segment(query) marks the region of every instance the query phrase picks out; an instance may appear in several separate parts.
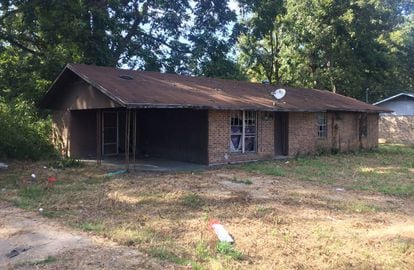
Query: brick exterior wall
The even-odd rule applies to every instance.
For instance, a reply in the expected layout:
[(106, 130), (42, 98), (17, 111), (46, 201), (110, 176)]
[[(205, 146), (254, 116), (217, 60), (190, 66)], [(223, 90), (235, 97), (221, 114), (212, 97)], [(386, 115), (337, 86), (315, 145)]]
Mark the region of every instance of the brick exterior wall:
[[(360, 134), (360, 119), (363, 114), (349, 112), (327, 113), (327, 134), (326, 138), (318, 138), (318, 130), (317, 113), (301, 112), (295, 113), (289, 113), (289, 128), (288, 132), (289, 140), (289, 156), (313, 154), (323, 151), (329, 151), (334, 150), (342, 152), (355, 151), (361, 148), (368, 149), (374, 148), (378, 146), (378, 114), (367, 114), (367, 132), (366, 136)], [(264, 119), (264, 112), (258, 112), (257, 135), (257, 153), (230, 153), (230, 111), (209, 111), (208, 161), (210, 165), (241, 162), (248, 161), (272, 159), (275, 155), (274, 146), (274, 119)]]
[(222, 111), (210, 110), (208, 116), (209, 135), (208, 138), (208, 162), (210, 165), (232, 163), (248, 161), (271, 159), (274, 157), (274, 123), (273, 119), (265, 119), (265, 115), (262, 111), (257, 113), (257, 153), (230, 153), (230, 111)]
[(370, 149), (378, 146), (378, 114), (367, 114), (367, 132), (366, 136), (360, 136), (360, 127), (359, 123), (361, 115), (360, 113), (345, 112), (331, 113), (327, 113), (327, 134), (326, 138), (318, 138), (317, 130), (318, 126), (317, 117), (317, 113), (289, 113), (289, 156), (305, 154), (313, 154), (322, 151), (328, 151), (333, 150), (341, 152), (354, 151), (361, 149)]

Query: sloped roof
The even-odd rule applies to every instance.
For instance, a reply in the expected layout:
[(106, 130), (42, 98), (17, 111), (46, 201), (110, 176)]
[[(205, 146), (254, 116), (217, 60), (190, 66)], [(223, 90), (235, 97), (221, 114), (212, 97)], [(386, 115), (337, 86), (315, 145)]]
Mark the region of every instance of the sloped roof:
[(378, 105), (385, 102), (390, 101), (399, 97), (403, 96), (407, 96), (413, 98), (414, 98), (414, 93), (400, 93), (395, 95), (382, 100), (375, 103), (372, 105)]
[(186, 108), (209, 109), (285, 111), (347, 111), (370, 112), (383, 112), (387, 110), (344, 96), (327, 91), (311, 89), (295, 88), (283, 86), (287, 93), (281, 101), (276, 101), (271, 93), (282, 86), (268, 85), (257, 83), (202, 77), (187, 76), (154, 72), (126, 70), (109, 67), (103, 67), (81, 64), (68, 64), (52, 85), (42, 101), (41, 106), (47, 108), (55, 97), (64, 98), (59, 95), (59, 89), (68, 83), (68, 78), (73, 78), (73, 74), (81, 78), (110, 98), (124, 107), (131, 108)]

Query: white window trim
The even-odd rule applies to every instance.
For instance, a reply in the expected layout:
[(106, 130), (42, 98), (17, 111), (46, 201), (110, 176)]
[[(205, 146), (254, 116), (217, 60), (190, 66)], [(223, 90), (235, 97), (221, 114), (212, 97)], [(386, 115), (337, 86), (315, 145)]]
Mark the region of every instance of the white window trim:
[[(326, 139), (328, 134), (328, 117), (326, 112), (320, 112), (322, 113), (317, 113), (317, 127), (318, 127), (317, 131), (317, 135), (318, 139)], [(324, 116), (324, 122), (322, 125), (319, 121), (320, 114)], [(323, 133), (320, 132), (321, 127), (323, 127)], [(323, 136), (320, 135), (323, 134)]]

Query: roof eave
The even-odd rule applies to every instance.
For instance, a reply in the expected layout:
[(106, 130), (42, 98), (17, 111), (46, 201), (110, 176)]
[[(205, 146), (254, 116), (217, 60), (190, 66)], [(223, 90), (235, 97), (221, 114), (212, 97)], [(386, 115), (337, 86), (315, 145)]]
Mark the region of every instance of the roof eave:
[(385, 102), (389, 101), (401, 96), (408, 96), (414, 98), (414, 94), (406, 93), (403, 92), (387, 98), (372, 104), (372, 105), (376, 105), (381, 104)]

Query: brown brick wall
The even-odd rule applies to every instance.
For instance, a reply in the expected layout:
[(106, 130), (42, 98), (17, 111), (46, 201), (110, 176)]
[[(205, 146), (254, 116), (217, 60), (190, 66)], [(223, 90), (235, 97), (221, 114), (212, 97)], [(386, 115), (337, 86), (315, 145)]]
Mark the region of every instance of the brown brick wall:
[(367, 119), (367, 136), (360, 138), (359, 131), (359, 113), (353, 113), (340, 112), (336, 113), (327, 113), (327, 138), (318, 138), (317, 131), (317, 113), (289, 113), (289, 155), (307, 154), (311, 154), (326, 150), (337, 150), (341, 152), (351, 151), (355, 151), (361, 148), (369, 149), (377, 147), (378, 143), (378, 114), (368, 114)]
[[(367, 136), (360, 138), (359, 131), (359, 113), (347, 113), (343, 112), (335, 113), (327, 113), (327, 137), (322, 139), (317, 136), (317, 113), (305, 113), (289, 113), (289, 156), (309, 154), (313, 154), (322, 151), (328, 151), (335, 149), (342, 152), (353, 151), (363, 148), (369, 149), (377, 147), (378, 143), (378, 114), (368, 114), (367, 119)], [(209, 119), (208, 158), (209, 164), (218, 164), (258, 160), (270, 159), (274, 157), (274, 120), (264, 120), (263, 113), (258, 112), (258, 140), (257, 153), (241, 154), (230, 153), (230, 111), (209, 111)]]
[(273, 119), (264, 119), (264, 113), (258, 112), (257, 117), (257, 153), (248, 153), (244, 154), (238, 153), (230, 153), (230, 111), (216, 111), (210, 110), (208, 118), (209, 131), (208, 142), (208, 160), (210, 165), (215, 164), (221, 164), (238, 162), (269, 159), (273, 158), (274, 154), (274, 123)]

